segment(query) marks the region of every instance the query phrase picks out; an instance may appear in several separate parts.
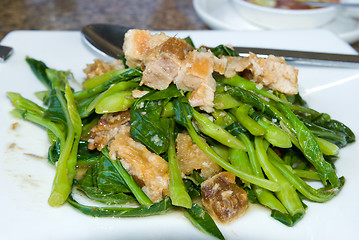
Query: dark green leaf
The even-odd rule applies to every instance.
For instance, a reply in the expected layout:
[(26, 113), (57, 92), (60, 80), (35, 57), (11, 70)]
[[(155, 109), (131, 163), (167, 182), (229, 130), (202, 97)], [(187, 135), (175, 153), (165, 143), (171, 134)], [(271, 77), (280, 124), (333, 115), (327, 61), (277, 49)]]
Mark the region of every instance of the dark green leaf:
[(303, 153), (306, 157), (313, 165), (316, 169), (323, 183), (326, 185), (328, 180), (333, 186), (338, 186), (338, 178), (332, 166), (327, 162), (325, 160), (321, 152), (318, 144), (312, 132), (305, 126), (303, 122), (300, 121), (290, 109), (283, 104), (279, 103), (277, 104), (285, 114), (293, 126), (295, 130), (299, 143), (302, 149)]
[(114, 167), (111, 161), (110, 161), (106, 158), (102, 158), (99, 164), (99, 168), (97, 178), (97, 182), (98, 188), (105, 192), (131, 192), (127, 186), (125, 182)]
[(88, 107), (97, 96), (98, 95), (93, 95), (81, 101), (76, 104), (77, 109), (81, 118), (86, 118), (91, 115), (94, 111), (87, 111), (87, 109)]
[(102, 192), (109, 193), (130, 192), (126, 184), (119, 174), (118, 174), (113, 165), (107, 158), (100, 157), (97, 164), (88, 169), (86, 173), (84, 178), (79, 182), (79, 185), (83, 185), (88, 186), (95, 187), (99, 188)]
[(303, 106), (306, 107), (307, 105), (306, 101), (302, 98), (300, 94), (298, 93), (299, 94), (291, 95), (286, 95), (286, 99), (291, 103), (295, 105)]
[[(81, 138), (83, 139), (87, 139), (90, 137), (91, 133), (91, 128), (98, 124), (98, 122), (102, 115), (94, 113), (93, 113), (86, 117), (81, 119), (82, 121), (82, 129)], [(81, 118), (81, 115), (80, 116)]]
[(68, 199), (68, 203), (83, 213), (90, 216), (99, 217), (142, 217), (162, 214), (169, 210), (172, 206), (170, 199), (166, 198), (159, 202), (152, 205), (153, 206), (147, 207), (143, 206), (134, 208), (126, 207), (108, 207), (86, 206), (81, 204), (74, 200), (71, 194)]
[(51, 89), (52, 87), (52, 83), (50, 79), (48, 77), (46, 73), (46, 69), (48, 69), (48, 68), (45, 63), (42, 62), (29, 57), (26, 57), (26, 61), (29, 65), (31, 69), (36, 76), (47, 88)]
[(105, 192), (113, 193), (114, 192), (130, 192), (126, 185), (116, 172), (103, 170), (98, 173), (97, 180), (97, 182), (98, 188)]
[(205, 233), (218, 239), (224, 239), (224, 237), (211, 217), (203, 208), (196, 204), (193, 204), (191, 209), (186, 209), (186, 215), (194, 225), (195, 226), (200, 230)]
[(261, 98), (259, 96), (253, 93), (243, 89), (229, 86), (226, 88), (228, 89), (228, 93), (242, 102), (253, 106), (254, 107), (259, 111), (263, 113), (266, 107), (259, 98)]
[(57, 122), (65, 126), (66, 124), (66, 119), (65, 114), (63, 110), (59, 100), (56, 94), (56, 90), (54, 89), (53, 88), (50, 92), (49, 96), (46, 99), (45, 105), (46, 104), (48, 108), (45, 112), (44, 117), (52, 121)]
[(136, 202), (136, 199), (131, 195), (125, 194), (130, 192), (127, 186), (124, 182), (121, 177), (114, 168), (110, 160), (100, 156), (96, 164), (90, 167), (87, 171), (83, 179), (77, 182), (76, 187), (80, 190), (84, 192), (90, 199), (101, 202), (107, 204), (122, 204), (132, 202)]
[[(95, 164), (99, 162), (99, 160), (102, 156), (101, 152), (100, 152), (96, 150), (89, 150), (88, 147), (88, 142), (86, 141), (80, 141), (79, 144), (77, 156), (77, 166), (89, 166)], [(51, 145), (48, 152), (48, 159), (50, 163), (54, 164), (57, 162), (61, 152), (61, 148), (60, 143), (61, 142), (57, 141)]]
[(195, 185), (199, 186), (202, 182), (206, 180), (206, 179), (200, 176), (200, 171), (194, 170), (190, 175), (186, 176), (186, 179), (188, 179), (192, 181)]
[(328, 128), (323, 127), (312, 122), (307, 120), (307, 119), (300, 118), (301, 120), (315, 136), (323, 138), (337, 145), (337, 146), (342, 148), (343, 147), (346, 145), (347, 145), (347, 140), (346, 135), (341, 132), (336, 131), (331, 129), (326, 129)]
[(293, 226), (302, 218), (304, 214), (300, 213), (293, 215), (295, 216), (290, 216), (289, 214), (281, 213), (281, 212), (276, 210), (272, 210), (271, 214), (271, 218), (272, 217), (277, 220), (284, 224), (284, 225), (292, 227)]
[(136, 101), (131, 108), (131, 127), (130, 132), (133, 137), (145, 145), (157, 154), (161, 154), (167, 151), (169, 142), (169, 132), (170, 120), (167, 118), (161, 118), (161, 114), (163, 109), (168, 102), (171, 98), (180, 96), (181, 92), (177, 89), (175, 85), (171, 85), (170, 87), (164, 90), (160, 91), (154, 90), (144, 96)]
[(199, 185), (194, 184), (191, 180), (187, 179), (184, 179), (183, 181), (187, 191), (191, 198), (191, 199), (201, 196), (201, 190)]
[(77, 166), (87, 166), (92, 165), (99, 162), (99, 160), (102, 156), (101, 152), (100, 152), (96, 150), (92, 150), (88, 149), (88, 142), (86, 141), (80, 141), (79, 144), (77, 155)]
[(187, 37), (183, 39), (188, 43), (186, 44), (188, 44), (194, 48), (195, 48), (195, 46), (190, 36)]
[(216, 47), (211, 49), (212, 53), (216, 56), (218, 57), (225, 56), (238, 56), (238, 53), (237, 53), (232, 49), (223, 45), (220, 45)]
[(120, 204), (135, 203), (136, 199), (131, 195), (126, 194), (121, 192), (119, 193), (105, 193), (103, 192), (99, 189), (95, 187), (81, 186), (77, 186), (77, 189), (82, 191), (91, 199), (95, 201), (103, 203), (109, 205)]
[(305, 120), (306, 123), (310, 123), (338, 133), (343, 136), (344, 136), (347, 143), (351, 143), (355, 141), (355, 136), (351, 129), (347, 126), (339, 121), (332, 119), (331, 118), (329, 114), (323, 113), (318, 112), (310, 108), (304, 106), (292, 105), (287, 105), (296, 115), (300, 116), (301, 120)]
[(235, 136), (237, 136), (241, 133), (248, 133), (248, 131), (238, 122), (234, 122), (234, 123), (225, 128), (229, 133)]
[(322, 116), (313, 121), (315, 123), (321, 126), (341, 133), (345, 136), (347, 143), (350, 143), (355, 142), (355, 136), (351, 129), (349, 127), (342, 123), (336, 120), (326, 118), (324, 115), (320, 115)]
[(156, 90), (152, 91), (141, 98), (139, 101), (149, 101), (166, 100), (182, 96), (182, 95), (181, 91), (177, 89), (177, 87), (173, 84), (171, 84), (167, 89), (159, 91)]
[(176, 99), (171, 103), (173, 103), (173, 107), (175, 112), (175, 118), (176, 122), (183, 126), (183, 127), (187, 127), (188, 123), (189, 122), (187, 121), (192, 119), (192, 108), (189, 104), (187, 99), (184, 97)]
[(139, 203), (143, 206), (149, 207), (149, 206), (153, 205), (153, 203), (150, 199), (143, 191), (138, 185), (134, 179), (127, 171), (123, 166), (120, 160), (116, 158), (115, 160), (111, 159), (109, 155), (109, 151), (107, 147), (106, 147), (101, 150), (105, 158), (113, 164), (113, 166), (119, 175), (123, 180), (136, 198), (138, 202)]
[(169, 119), (151, 118), (154, 116), (149, 113), (142, 115), (141, 112), (135, 111), (131, 111), (131, 132), (130, 130), (131, 135), (153, 151), (157, 154), (161, 154), (165, 152), (168, 148), (169, 140), (168, 136), (169, 123)]
[(250, 202), (254, 204), (259, 204), (259, 202), (255, 192), (255, 189), (253, 188), (246, 187), (243, 185), (244, 186), (239, 186), (241, 187), (246, 191), (249, 202)]

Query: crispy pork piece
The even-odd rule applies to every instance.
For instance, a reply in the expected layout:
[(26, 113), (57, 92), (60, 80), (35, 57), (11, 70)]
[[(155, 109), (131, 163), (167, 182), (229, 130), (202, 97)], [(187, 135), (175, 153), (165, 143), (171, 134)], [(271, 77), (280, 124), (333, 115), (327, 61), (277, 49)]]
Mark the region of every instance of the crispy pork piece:
[(107, 145), (110, 151), (110, 157), (113, 159), (119, 158), (124, 167), (153, 202), (161, 201), (163, 197), (168, 195), (169, 182), (168, 163), (158, 155), (151, 152), (141, 143), (135, 141), (130, 135), (130, 128), (129, 124), (130, 118), (130, 110), (122, 112), (106, 114), (100, 119), (98, 124), (91, 129), (91, 136), (90, 136), (88, 148), (100, 150)]
[(265, 59), (263, 58), (258, 58), (256, 54), (250, 53), (249, 57), (244, 58), (240, 57), (227, 57), (227, 64), (226, 69), (224, 75), (228, 78), (235, 76), (237, 73), (241, 73), (245, 71), (244, 77), (262, 85), (289, 95), (292, 95), (298, 93), (298, 87), (297, 80), (298, 70), (291, 66), (287, 64), (285, 60), (281, 57), (276, 57), (272, 55)]
[(287, 64), (283, 57), (276, 57), (272, 55), (265, 59), (259, 58), (251, 52), (249, 58), (251, 62), (251, 66), (249, 68), (253, 75), (253, 81), (260, 83), (270, 88), (289, 95), (293, 95), (298, 93), (298, 87), (297, 80), (298, 70), (291, 66)]
[(215, 88), (215, 82), (210, 80), (214, 80), (212, 76), (214, 63), (213, 58), (213, 54), (209, 52), (199, 52), (195, 50), (188, 53), (182, 64), (181, 71), (176, 79), (174, 79), (174, 82), (177, 86), (180, 89), (188, 91), (192, 91), (199, 87), (203, 82), (208, 85), (212, 88)]
[(238, 72), (242, 72), (249, 67), (251, 63), (249, 59), (250, 58), (235, 57), (225, 56), (221, 57), (227, 59), (227, 63), (226, 68), (224, 74), (225, 77), (228, 78), (234, 77)]
[(182, 62), (182, 66), (178, 75), (174, 80), (174, 82), (178, 88), (184, 90), (188, 91), (192, 91), (189, 100), (191, 106), (195, 107), (199, 107), (207, 112), (213, 112), (213, 106), (214, 94), (216, 87), (216, 82), (212, 75), (214, 68), (214, 60), (215, 56), (210, 52), (199, 52), (195, 50), (188, 53), (184, 61)]
[(162, 90), (166, 89), (173, 81), (177, 76), (181, 68), (182, 62), (189, 51), (192, 50), (192, 47), (186, 43), (186, 41), (182, 39), (171, 37), (166, 41), (152, 49), (148, 50), (145, 54), (143, 62), (144, 67), (143, 76), (140, 84), (143, 84), (150, 87), (155, 89)]
[(197, 105), (201, 109), (209, 113), (214, 111), (213, 105), (214, 106), (213, 100), (214, 102), (214, 94), (215, 90), (208, 85), (204, 83), (203, 83), (191, 93), (188, 99), (191, 106), (193, 107), (197, 107)]
[(141, 67), (144, 58), (147, 51), (161, 44), (166, 41), (170, 37), (163, 33), (151, 35), (150, 31), (146, 30), (130, 29), (125, 35), (123, 47), (124, 54), (127, 61), (126, 62), (129, 67)]
[(179, 133), (176, 140), (176, 145), (177, 155), (179, 160), (179, 164), (182, 174), (186, 175), (190, 174), (195, 170), (200, 170), (200, 176), (206, 178), (210, 177), (221, 171), (222, 168), (218, 165), (207, 155), (196, 145), (198, 144), (193, 143), (191, 137), (187, 134)]
[(168, 163), (163, 158), (156, 154), (151, 152), (141, 143), (135, 141), (130, 135), (130, 125), (122, 125), (119, 129), (118, 133), (109, 146), (110, 156), (113, 159), (119, 158), (124, 167), (146, 194), (153, 202), (157, 202), (163, 199), (164, 196), (168, 196), (169, 192), (169, 178)]
[(93, 126), (91, 130), (91, 134), (88, 141), (88, 149), (92, 150), (96, 149), (100, 151), (113, 140), (118, 133), (120, 126), (130, 121), (130, 110), (121, 112), (104, 114), (99, 121), (97, 125)]
[(217, 58), (217, 57), (213, 55), (214, 64), (213, 68), (215, 72), (217, 72), (223, 75), (225, 72), (228, 64), (228, 60), (227, 57), (223, 56), (221, 58)]
[(228, 223), (236, 218), (240, 215), (247, 209), (248, 205), (248, 200), (247, 193), (235, 183), (235, 175), (229, 172), (222, 172), (218, 174), (205, 181), (201, 184), (202, 200), (203, 206), (212, 217), (216, 220), (222, 223)]
[(112, 62), (105, 62), (101, 59), (95, 59), (93, 64), (87, 64), (87, 67), (83, 70), (87, 77), (86, 77), (85, 81), (92, 78), (92, 77), (101, 75), (109, 71), (114, 70), (120, 69), (124, 69), (124, 66), (122, 60), (115, 60)]

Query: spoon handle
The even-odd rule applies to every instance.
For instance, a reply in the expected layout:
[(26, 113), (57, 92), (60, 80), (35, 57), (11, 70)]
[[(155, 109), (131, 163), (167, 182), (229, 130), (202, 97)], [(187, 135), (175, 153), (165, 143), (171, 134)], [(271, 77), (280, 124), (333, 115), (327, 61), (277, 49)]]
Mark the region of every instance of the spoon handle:
[(309, 5), (315, 7), (327, 7), (331, 6), (338, 7), (359, 7), (359, 3), (351, 3), (333, 2), (321, 2), (309, 1), (305, 1), (304, 4)]
[(341, 54), (329, 53), (317, 52), (297, 51), (293, 50), (273, 49), (260, 48), (246, 47), (233, 47), (236, 52), (241, 56), (244, 57), (248, 56), (250, 52), (256, 53), (258, 57), (265, 58), (269, 56), (269, 55), (282, 56), (286, 61), (297, 64), (304, 65), (332, 67), (355, 68), (359, 68), (359, 55), (355, 54)]

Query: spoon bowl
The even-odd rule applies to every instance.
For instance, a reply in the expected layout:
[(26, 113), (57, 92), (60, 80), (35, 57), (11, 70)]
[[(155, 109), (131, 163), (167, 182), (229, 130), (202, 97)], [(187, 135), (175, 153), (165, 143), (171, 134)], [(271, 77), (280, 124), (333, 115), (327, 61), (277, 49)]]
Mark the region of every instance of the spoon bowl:
[(81, 31), (83, 36), (89, 43), (97, 48), (97, 49), (110, 56), (118, 59), (123, 53), (122, 47), (124, 40), (125, 33), (129, 30), (129, 28), (117, 25), (105, 24), (90, 24), (83, 27)]

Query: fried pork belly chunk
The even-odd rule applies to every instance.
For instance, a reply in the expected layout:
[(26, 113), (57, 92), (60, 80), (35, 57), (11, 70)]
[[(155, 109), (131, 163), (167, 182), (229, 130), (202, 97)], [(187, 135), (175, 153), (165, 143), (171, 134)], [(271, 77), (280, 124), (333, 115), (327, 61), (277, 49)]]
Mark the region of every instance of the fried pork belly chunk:
[(293, 95), (298, 93), (298, 87), (297, 80), (298, 70), (291, 66), (287, 64), (285, 60), (281, 57), (276, 57), (272, 55), (265, 59), (263, 58), (258, 58), (256, 54), (250, 53), (249, 57), (245, 58), (237, 57), (228, 57), (228, 62), (226, 70), (224, 75), (228, 78), (235, 76), (238, 72), (242, 72), (247, 73), (243, 76), (246, 78), (269, 88), (289, 95)]
[(130, 118), (130, 111), (126, 111), (124, 112), (106, 114), (100, 119), (98, 124), (91, 129), (91, 134), (88, 147), (90, 149), (96, 149), (100, 150), (107, 145), (110, 151), (110, 156), (113, 160), (117, 158), (119, 159), (124, 167), (135, 180), (142, 189), (153, 202), (157, 202), (163, 199), (163, 196), (168, 196), (169, 181), (168, 164), (163, 158), (151, 152), (142, 144), (134, 140), (130, 135), (130, 128), (129, 124)]
[(130, 135), (130, 125), (123, 125), (119, 128), (119, 132), (109, 146), (110, 154), (111, 158), (114, 159), (118, 158), (124, 167), (146, 194), (153, 202), (158, 202), (162, 200), (164, 196), (169, 196), (169, 176), (168, 163), (163, 158), (156, 154), (151, 152), (141, 143), (135, 141)]
[[(198, 106), (202, 109), (208, 112), (213, 112), (213, 106), (214, 94), (216, 86), (216, 82), (212, 76), (214, 69), (214, 58), (216, 58), (211, 52), (198, 52), (196, 51), (182, 39), (171, 37), (166, 41), (152, 49), (148, 50), (145, 54), (143, 62), (144, 69), (141, 83), (149, 87), (159, 90), (165, 90), (173, 81), (180, 90), (193, 91), (189, 99), (190, 104), (194, 107)], [(217, 68), (223, 68), (223, 66), (219, 63)]]
[(91, 128), (91, 133), (90, 137), (88, 141), (88, 149), (92, 150), (96, 149), (100, 151), (102, 150), (102, 148), (111, 143), (111, 141), (115, 138), (118, 133), (120, 126), (130, 121), (130, 110), (121, 112), (104, 114), (100, 119), (97, 125)]
[(93, 64), (87, 64), (87, 67), (83, 70), (86, 75), (86, 77), (85, 81), (92, 78), (93, 77), (101, 75), (109, 71), (114, 70), (120, 69), (124, 69), (124, 66), (122, 60), (115, 60), (112, 62), (106, 62), (101, 59), (95, 59)]
[(179, 165), (182, 173), (185, 175), (191, 174), (195, 170), (200, 170), (200, 176), (206, 178), (212, 177), (212, 176), (221, 171), (221, 167), (215, 163), (212, 159), (199, 148), (197, 144), (193, 143), (191, 137), (187, 134), (180, 133), (177, 137), (176, 142), (176, 146), (177, 154), (179, 161)]
[(229, 172), (222, 172), (205, 181), (201, 184), (202, 200), (203, 206), (212, 217), (217, 221), (224, 223), (228, 223), (236, 218), (240, 215), (247, 209), (248, 205), (248, 200), (247, 193), (235, 183), (235, 175)]
[(224, 56), (223, 58), (227, 59), (227, 63), (226, 68), (224, 74), (225, 77), (228, 78), (234, 77), (238, 72), (242, 72), (249, 67), (251, 63), (249, 58), (236, 57), (232, 57)]
[(298, 93), (298, 87), (297, 80), (298, 70), (291, 66), (287, 64), (283, 57), (276, 57), (272, 55), (265, 59), (259, 59), (255, 54), (251, 53), (249, 57), (252, 64), (249, 70), (252, 72), (254, 81), (270, 88), (289, 95), (293, 95)]
[(135, 67), (141, 67), (143, 61), (146, 54), (148, 50), (152, 49), (166, 41), (170, 37), (163, 33), (151, 35), (150, 31), (146, 30), (130, 29), (125, 35), (124, 43), (123, 45), (123, 49), (126, 60), (127, 65), (132, 68)]
[(140, 83), (155, 89), (162, 90), (168, 88), (169, 84), (176, 78), (181, 68), (182, 62), (189, 51), (192, 50), (192, 47), (186, 43), (186, 41), (182, 39), (172, 37), (167, 40), (158, 46), (147, 51), (143, 60), (144, 70), (142, 79)]
[(199, 107), (207, 112), (213, 112), (213, 107), (214, 93), (216, 89), (216, 82), (212, 75), (214, 68), (214, 60), (216, 57), (210, 52), (199, 52), (195, 50), (188, 53), (185, 59), (182, 63), (181, 71), (179, 72), (177, 77), (174, 82), (178, 88), (184, 90), (189, 91), (193, 91), (189, 97), (189, 103), (194, 107)]

